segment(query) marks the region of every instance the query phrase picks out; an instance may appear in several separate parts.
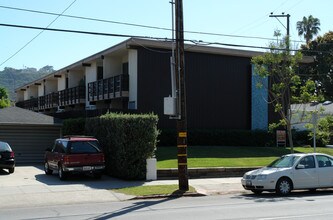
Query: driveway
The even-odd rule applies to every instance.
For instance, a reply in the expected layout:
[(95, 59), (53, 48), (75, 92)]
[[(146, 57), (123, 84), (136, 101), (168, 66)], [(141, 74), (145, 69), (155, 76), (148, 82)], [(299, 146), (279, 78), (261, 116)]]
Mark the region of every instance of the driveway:
[[(147, 186), (152, 185), (159, 185), (178, 184), (178, 180), (135, 181), (125, 181), (104, 175), (99, 181), (89, 176), (74, 176), (65, 181), (59, 180), (56, 172), (52, 175), (45, 175), (42, 164), (32, 166), (17, 166), (14, 173), (9, 175), (7, 171), (0, 170), (0, 208), (11, 207), (24, 207), (69, 204), (79, 203), (121, 201), (127, 200), (135, 197), (126, 195), (112, 191), (112, 189), (143, 185)], [(243, 193), (245, 192), (240, 183), (240, 178), (214, 178), (206, 179), (190, 179), (189, 184), (195, 188), (199, 193), (207, 195), (238, 193)]]
[(88, 176), (78, 176), (70, 178), (65, 181), (60, 181), (56, 173), (50, 176), (44, 174), (43, 167), (38, 165), (36, 166), (17, 166), (15, 172), (9, 175), (7, 171), (0, 170), (0, 209), (6, 207), (16, 207), (49, 205), (70, 204), (84, 202), (95, 202), (120, 201), (129, 199), (134, 197), (114, 192), (111, 189), (141, 185), (145, 183), (138, 181), (133, 182), (129, 181), (122, 181), (104, 175), (100, 181)]

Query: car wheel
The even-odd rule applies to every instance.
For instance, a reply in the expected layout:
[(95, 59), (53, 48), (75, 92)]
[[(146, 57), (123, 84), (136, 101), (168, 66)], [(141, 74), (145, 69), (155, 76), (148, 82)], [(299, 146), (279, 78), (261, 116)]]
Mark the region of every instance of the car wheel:
[(67, 176), (66, 174), (63, 170), (62, 165), (59, 165), (58, 168), (58, 175), (60, 180), (65, 180)]
[(14, 173), (15, 168), (13, 167), (14, 168), (9, 168), (8, 171), (10, 173)]
[(290, 180), (286, 178), (284, 178), (280, 179), (277, 183), (276, 188), (276, 192), (281, 195), (283, 196), (287, 195), (291, 192), (292, 188), (292, 184)]
[(263, 191), (261, 190), (251, 190), (253, 193), (257, 195), (262, 194)]
[(44, 170), (46, 175), (51, 175), (53, 172), (54, 171), (50, 169), (49, 166), (48, 162), (45, 162), (44, 165)]

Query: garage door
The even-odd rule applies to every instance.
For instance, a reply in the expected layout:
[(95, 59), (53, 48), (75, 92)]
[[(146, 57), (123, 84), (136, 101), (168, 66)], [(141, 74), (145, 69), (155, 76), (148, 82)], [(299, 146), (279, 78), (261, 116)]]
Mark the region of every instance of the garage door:
[(15, 153), (16, 159), (16, 164), (25, 163), (43, 163), (43, 156), (46, 148), (52, 146), (55, 139), (60, 137), (60, 126), (46, 126), (40, 125), (36, 126), (26, 125), (0, 125), (0, 140), (4, 141), (9, 143)]

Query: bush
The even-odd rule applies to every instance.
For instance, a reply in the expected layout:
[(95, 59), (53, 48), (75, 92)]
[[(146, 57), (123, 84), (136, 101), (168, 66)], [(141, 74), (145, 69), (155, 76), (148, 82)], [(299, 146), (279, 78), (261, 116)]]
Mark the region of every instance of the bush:
[(84, 135), (85, 133), (85, 118), (78, 118), (74, 119), (67, 119), (63, 121), (63, 125), (62, 130), (64, 136), (67, 135)]
[(100, 142), (104, 149), (106, 161), (107, 172), (109, 175), (125, 179), (144, 179), (146, 174), (146, 159), (154, 156), (156, 148), (158, 132), (157, 128), (158, 116), (151, 114), (134, 115), (126, 114), (109, 113), (97, 118), (88, 118), (86, 124), (86, 134), (95, 136)]

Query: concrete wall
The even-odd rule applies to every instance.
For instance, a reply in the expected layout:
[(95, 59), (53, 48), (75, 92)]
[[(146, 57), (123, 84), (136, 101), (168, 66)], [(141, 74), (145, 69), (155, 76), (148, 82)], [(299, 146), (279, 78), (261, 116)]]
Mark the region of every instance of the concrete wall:
[(33, 98), (37, 98), (38, 96), (38, 90), (37, 86), (30, 86), (27, 90), (28, 99)]
[(137, 109), (137, 92), (138, 68), (138, 54), (137, 50), (129, 50), (128, 63), (129, 61), (129, 102), (131, 102), (133, 106), (134, 109)]
[(58, 86), (58, 91), (62, 91), (62, 90), (66, 89), (66, 73), (62, 73), (61, 76), (61, 78), (58, 78), (58, 82), (57, 80)]
[(113, 76), (118, 75), (122, 73), (122, 60), (121, 58), (109, 57), (104, 57), (103, 62), (103, 78), (108, 78)]
[(24, 100), (26, 100), (30, 99), (29, 94), (27, 90), (25, 90), (23, 96), (24, 96)]
[(24, 101), (24, 91), (17, 91), (16, 94), (16, 100), (17, 102), (22, 101)]
[(80, 81), (84, 79), (84, 72), (78, 71), (71, 71), (73, 70), (69, 71), (68, 76), (68, 84), (69, 88), (71, 88), (79, 86)]
[(88, 96), (88, 83), (92, 82), (97, 81), (97, 65), (96, 63), (92, 63), (90, 67), (86, 67), (85, 69), (86, 87), (86, 102), (85, 100), (86, 106), (91, 106), (89, 105)]
[(41, 85), (38, 86), (38, 97), (44, 96), (45, 92), (44, 94), (44, 82), (42, 82)]
[(53, 92), (57, 92), (58, 90), (58, 83), (56, 79), (46, 79), (45, 84), (45, 95), (49, 94)]

